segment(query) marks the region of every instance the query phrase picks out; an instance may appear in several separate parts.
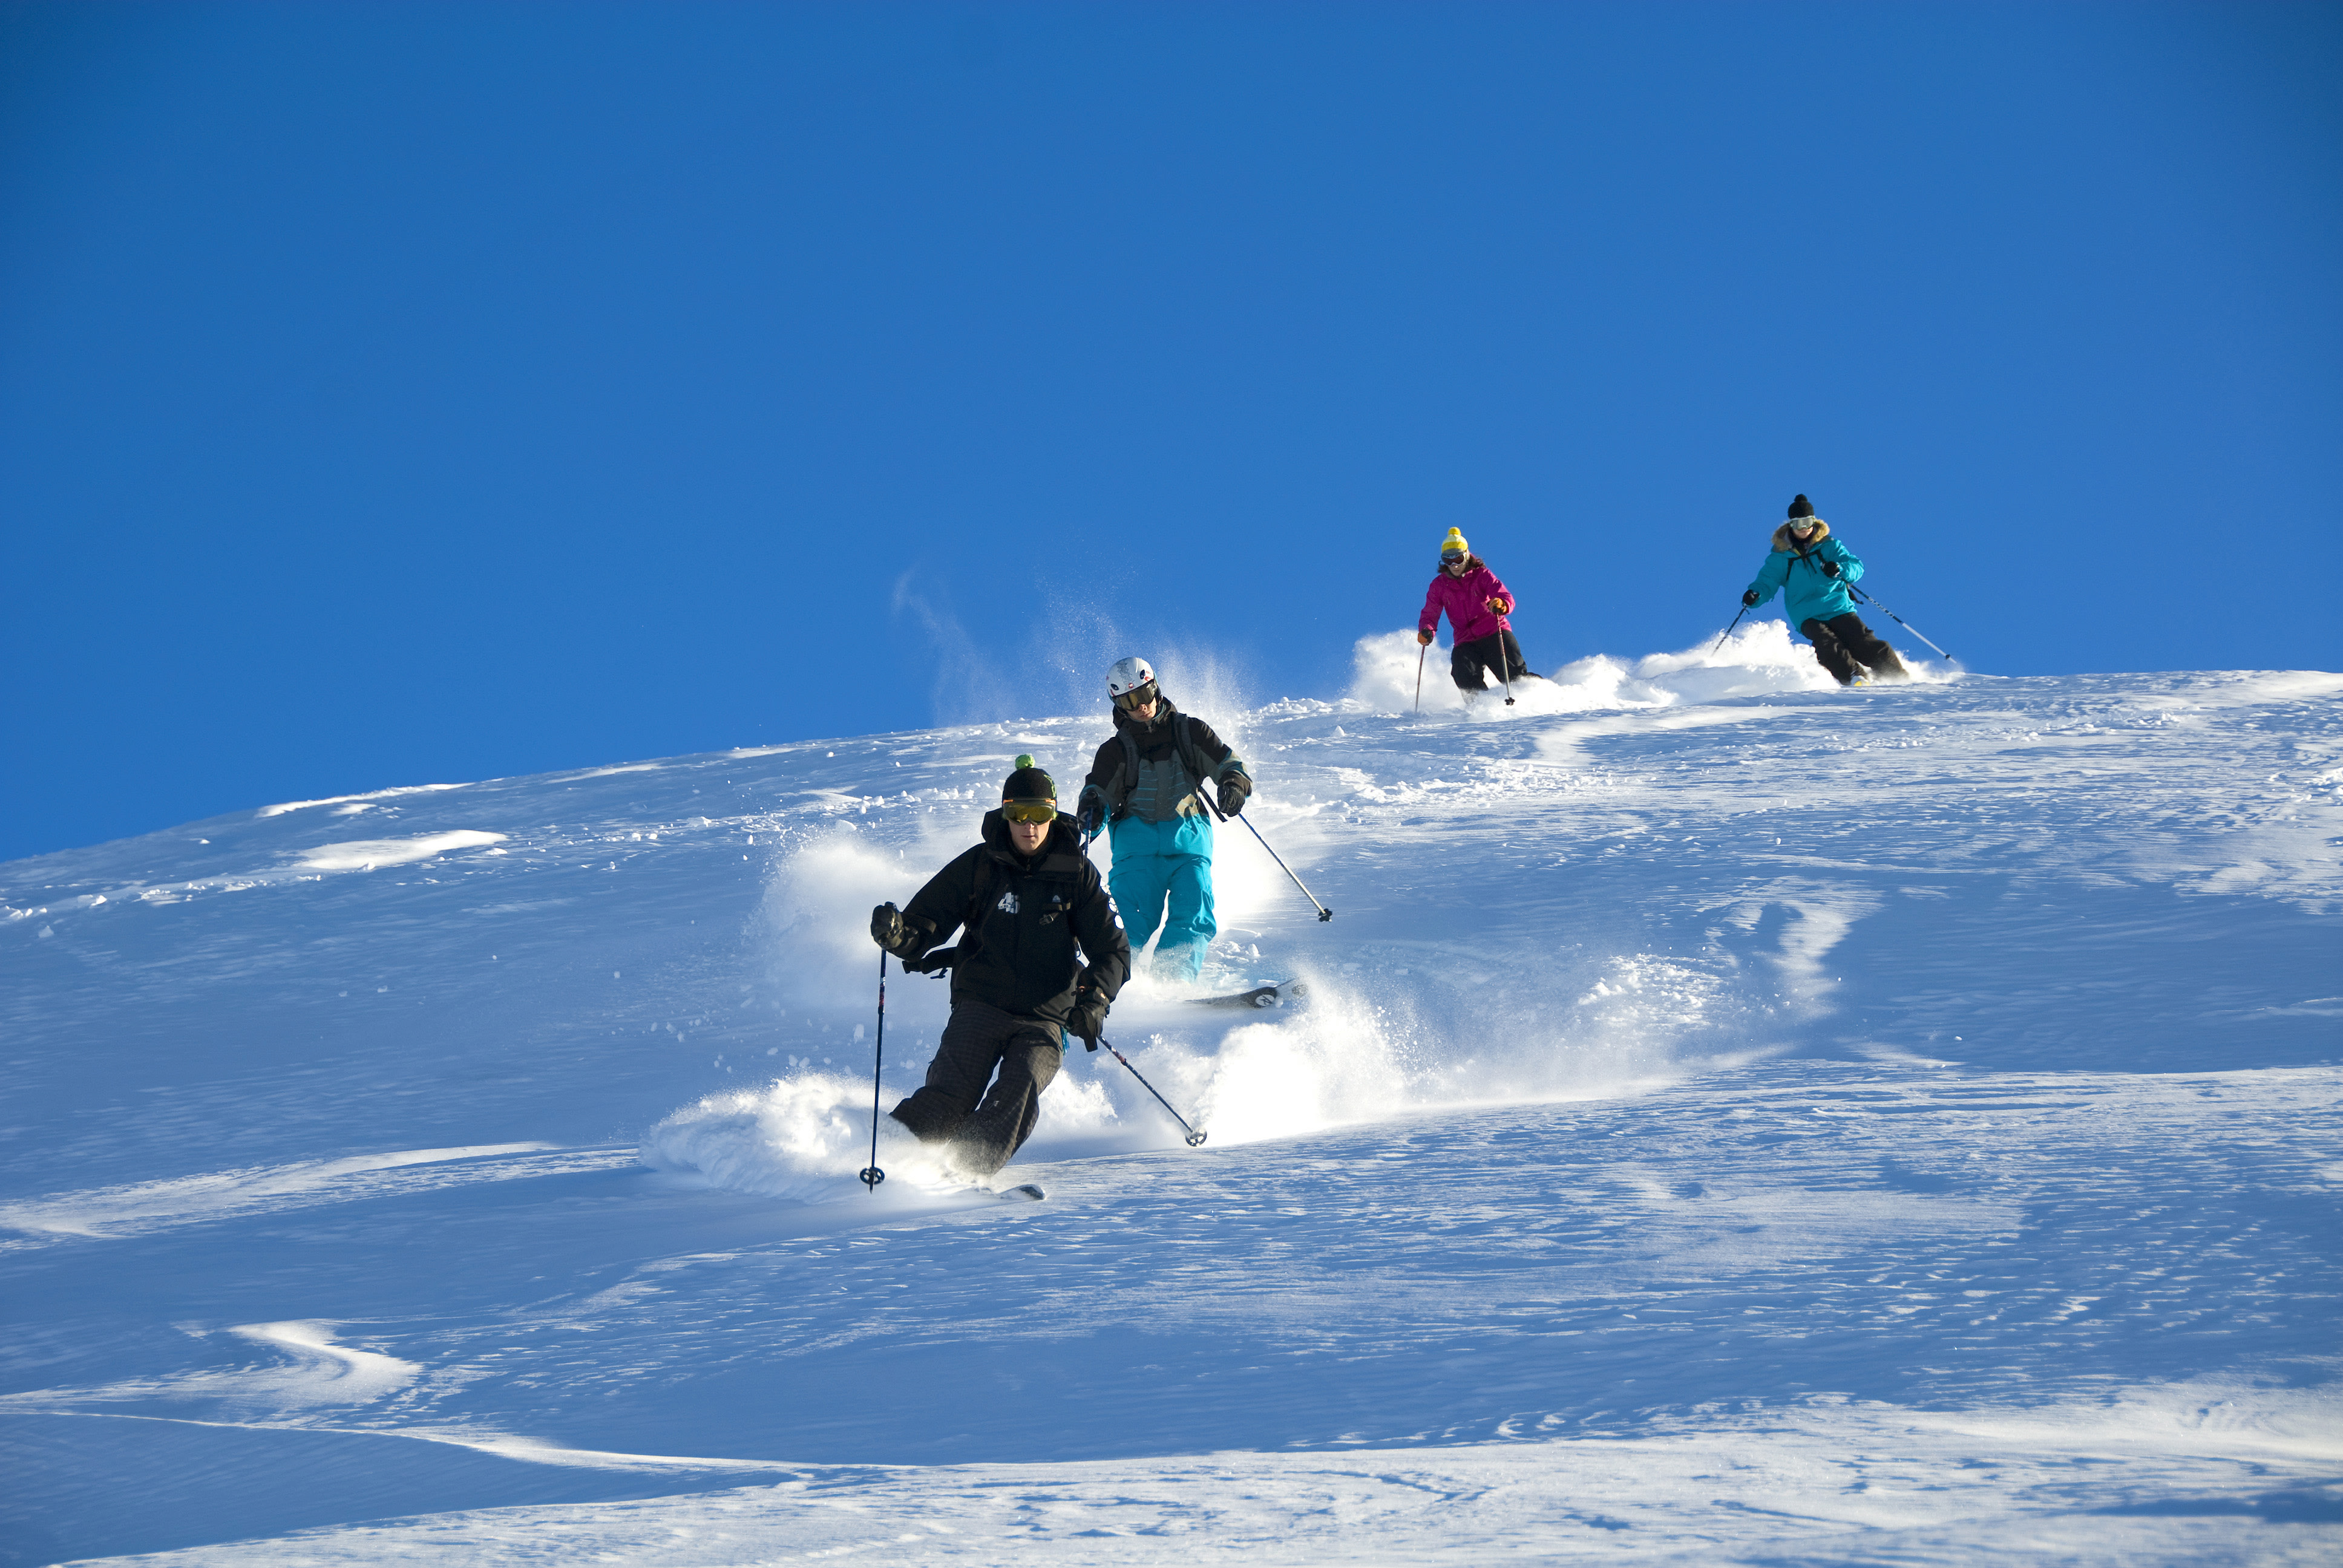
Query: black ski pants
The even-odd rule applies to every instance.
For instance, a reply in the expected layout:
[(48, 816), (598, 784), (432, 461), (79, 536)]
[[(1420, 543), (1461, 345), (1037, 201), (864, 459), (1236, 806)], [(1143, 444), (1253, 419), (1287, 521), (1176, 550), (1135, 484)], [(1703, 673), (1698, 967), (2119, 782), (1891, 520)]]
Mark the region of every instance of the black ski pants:
[(1468, 693), (1485, 689), (1492, 676), (1497, 683), (1523, 678), (1529, 675), (1517, 639), (1509, 628), (1481, 638), (1454, 644), (1452, 652), (1452, 678), (1456, 686)]
[(893, 1108), (890, 1115), (926, 1143), (950, 1142), (953, 1162), (975, 1176), (990, 1176), (1004, 1166), (1031, 1134), (1038, 1118), (1038, 1099), (1059, 1072), (1062, 1059), (1062, 1032), (1059, 1026), (975, 1001), (955, 1003), (921, 1088)]
[(1818, 662), (1842, 685), (1852, 683), (1861, 666), (1877, 678), (1908, 679), (1908, 672), (1890, 646), (1871, 631), (1858, 615), (1850, 612), (1826, 620), (1808, 618), (1799, 629), (1812, 641)]

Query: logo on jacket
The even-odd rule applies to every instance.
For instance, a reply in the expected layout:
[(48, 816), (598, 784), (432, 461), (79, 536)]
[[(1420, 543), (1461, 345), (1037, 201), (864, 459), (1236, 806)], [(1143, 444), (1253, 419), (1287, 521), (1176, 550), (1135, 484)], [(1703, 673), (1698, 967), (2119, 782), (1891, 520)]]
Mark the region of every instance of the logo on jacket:
[(1020, 904), (1014, 889), (1004, 892), (995, 907), (998, 910), (1014, 915), (1020, 911)]

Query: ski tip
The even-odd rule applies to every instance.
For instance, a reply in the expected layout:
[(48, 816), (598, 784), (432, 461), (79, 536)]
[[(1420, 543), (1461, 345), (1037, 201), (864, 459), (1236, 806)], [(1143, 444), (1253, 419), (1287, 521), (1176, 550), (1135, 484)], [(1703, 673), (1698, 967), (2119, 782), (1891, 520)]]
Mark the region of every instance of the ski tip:
[(1031, 1183), (1023, 1183), (999, 1192), (997, 1196), (1005, 1201), (1038, 1201), (1046, 1199), (1046, 1193), (1040, 1186)]
[(1276, 981), (1266, 983), (1240, 991), (1208, 997), (1183, 998), (1187, 1005), (1218, 1008), (1236, 1008), (1273, 1009), (1281, 1006), (1286, 1000), (1304, 995), (1307, 989), (1295, 982)]

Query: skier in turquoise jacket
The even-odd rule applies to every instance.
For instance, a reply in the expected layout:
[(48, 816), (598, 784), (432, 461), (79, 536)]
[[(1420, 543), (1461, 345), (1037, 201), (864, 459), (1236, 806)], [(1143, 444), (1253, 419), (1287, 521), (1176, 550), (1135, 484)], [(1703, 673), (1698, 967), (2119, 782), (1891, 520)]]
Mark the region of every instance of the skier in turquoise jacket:
[(1864, 564), (1814, 512), (1806, 496), (1800, 494), (1790, 503), (1785, 522), (1774, 532), (1771, 553), (1743, 596), (1744, 609), (1757, 608), (1781, 591), (1787, 606), (1787, 619), (1813, 642), (1817, 660), (1842, 685), (1852, 684), (1866, 671), (1872, 679), (1907, 680), (1908, 672), (1889, 645), (1870, 630), (1858, 615), (1848, 588), (1864, 575)]
[(1214, 828), (1202, 792), (1212, 789), (1222, 815), (1241, 813), (1253, 786), (1242, 762), (1203, 720), (1179, 711), (1161, 689), (1147, 660), (1131, 657), (1117, 662), (1107, 679), (1117, 733), (1099, 748), (1078, 801), (1078, 822), (1091, 839), (1109, 826), (1112, 858), (1108, 884), (1135, 953), (1161, 928), (1152, 969), (1165, 979), (1193, 979), (1200, 975), (1210, 943), (1217, 931), (1212, 875)]

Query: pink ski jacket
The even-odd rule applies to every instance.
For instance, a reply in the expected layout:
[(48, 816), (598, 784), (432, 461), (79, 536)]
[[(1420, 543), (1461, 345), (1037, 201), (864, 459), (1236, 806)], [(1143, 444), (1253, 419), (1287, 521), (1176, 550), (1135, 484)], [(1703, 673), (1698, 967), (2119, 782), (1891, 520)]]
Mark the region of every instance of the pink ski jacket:
[[(1435, 632), (1442, 611), (1446, 611), (1457, 643), (1474, 641), (1510, 628), (1509, 613), (1515, 606), (1513, 596), (1477, 556), (1467, 556), (1465, 571), (1461, 577), (1450, 575), (1443, 568), (1432, 580), (1419, 620), (1419, 631)], [(1504, 611), (1493, 614), (1486, 606), (1491, 598), (1501, 599)]]

